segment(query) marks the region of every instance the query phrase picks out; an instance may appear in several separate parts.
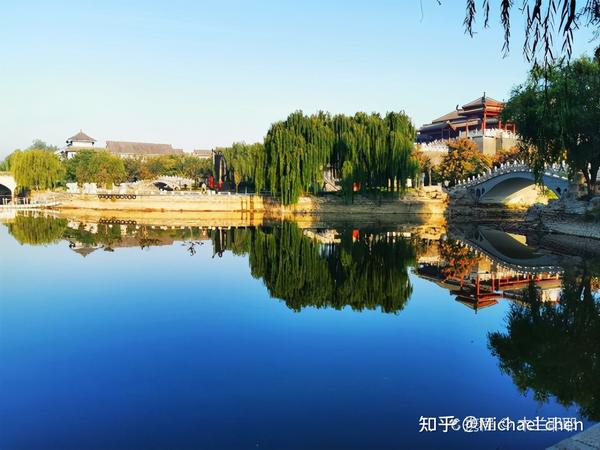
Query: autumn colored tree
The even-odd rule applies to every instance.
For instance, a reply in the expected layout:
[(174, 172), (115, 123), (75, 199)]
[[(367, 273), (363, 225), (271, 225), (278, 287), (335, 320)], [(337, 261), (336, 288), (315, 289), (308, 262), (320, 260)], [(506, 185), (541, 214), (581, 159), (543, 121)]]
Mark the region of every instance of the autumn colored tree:
[(444, 180), (448, 181), (453, 185), (464, 179), (487, 171), (491, 166), (491, 162), (490, 158), (480, 152), (476, 144), (471, 139), (461, 138), (448, 143), (449, 151), (444, 157), (440, 167), (440, 173)]

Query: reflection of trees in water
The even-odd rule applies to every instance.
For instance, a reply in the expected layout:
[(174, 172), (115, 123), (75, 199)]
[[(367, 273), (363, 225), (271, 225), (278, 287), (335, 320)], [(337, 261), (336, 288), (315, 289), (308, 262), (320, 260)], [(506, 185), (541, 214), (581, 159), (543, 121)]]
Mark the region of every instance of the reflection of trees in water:
[(78, 228), (76, 229), (65, 227), (63, 237), (71, 241), (75, 241), (82, 244), (92, 246), (103, 245), (108, 251), (116, 243), (120, 242), (122, 238), (122, 231), (120, 225), (98, 224), (94, 233), (86, 229), (84, 223), (80, 223)]
[(460, 241), (449, 239), (444, 241), (439, 241), (439, 250), (440, 258), (446, 262), (446, 264), (441, 271), (445, 279), (453, 278), (461, 281), (472, 272), (473, 268), (481, 259), (475, 252), (465, 245), (461, 245)]
[(415, 263), (415, 250), (411, 243), (402, 239), (387, 239), (385, 235), (367, 234), (354, 241), (350, 233), (342, 233), (341, 244), (320, 244), (305, 236), (295, 224), (286, 222), (282, 226), (268, 230), (257, 229), (253, 235), (250, 247), (250, 265), (253, 277), (262, 278), (272, 296), (283, 299), (291, 309), (298, 310), (304, 307), (332, 307), (338, 309), (349, 306), (356, 310), (381, 308), (385, 312), (396, 312), (402, 309), (413, 291), (408, 275), (408, 267)]
[(59, 242), (63, 237), (67, 224), (67, 220), (50, 217), (27, 215), (17, 215), (12, 223), (7, 224), (9, 233), (21, 244), (38, 245), (50, 244)]
[(252, 238), (250, 249), (249, 261), (252, 275), (256, 278), (262, 278), (271, 295), (284, 300), (290, 309), (299, 310), (304, 306), (312, 305), (317, 306), (327, 306), (332, 296), (333, 285), (331, 279), (326, 260), (321, 257), (318, 244), (303, 236), (302, 231), (295, 225), (285, 222), (282, 226), (269, 230), (257, 229)]
[(499, 358), (501, 369), (512, 377), (514, 383), (523, 393), (530, 389), (538, 401), (547, 401), (552, 395), (563, 405), (577, 404), (582, 415), (592, 420), (600, 420), (600, 335), (600, 301), (595, 296), (592, 288), (594, 280), (588, 268), (583, 274), (565, 273), (563, 292), (559, 305), (542, 303), (538, 292), (532, 285), (525, 297), (527, 305), (513, 305), (508, 316), (506, 333), (495, 332), (489, 335), (489, 346), (493, 355)]
[(222, 257), (224, 252), (227, 250), (231, 251), (235, 255), (243, 255), (248, 253), (249, 246), (251, 235), (250, 229), (246, 228), (216, 228), (208, 231), (208, 236), (211, 238), (213, 246), (213, 259), (215, 255)]
[(290, 308), (298, 310), (308, 306), (341, 308), (349, 306), (356, 310), (381, 308), (384, 312), (395, 312), (401, 310), (412, 293), (412, 288), (408, 275), (408, 267), (415, 264), (416, 252), (412, 242), (385, 234), (369, 233), (353, 236), (350, 230), (340, 233), (340, 243), (321, 243), (304, 235), (302, 230), (296, 224), (285, 222), (280, 227), (266, 228), (219, 228), (208, 230), (197, 227), (173, 228), (114, 223), (80, 224), (74, 228), (67, 227), (66, 220), (53, 218), (18, 216), (15, 222), (9, 226), (11, 233), (21, 242), (38, 244), (56, 242), (62, 239), (88, 247), (102, 246), (110, 251), (115, 246), (138, 246), (143, 249), (158, 245), (172, 244), (175, 239), (179, 240), (190, 255), (194, 255), (202, 239), (211, 238), (213, 246), (213, 257), (229, 250), (236, 255), (248, 254), (251, 271), (254, 277), (263, 279), (272, 296), (283, 299)]

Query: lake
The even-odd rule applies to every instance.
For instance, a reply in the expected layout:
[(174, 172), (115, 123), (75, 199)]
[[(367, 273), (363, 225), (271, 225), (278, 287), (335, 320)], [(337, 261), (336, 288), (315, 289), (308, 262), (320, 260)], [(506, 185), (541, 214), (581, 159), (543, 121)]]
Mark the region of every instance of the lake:
[(0, 449), (248, 449), (545, 448), (574, 433), (565, 432), (476, 432), (450, 431), (420, 432), (420, 417), (465, 416), (505, 418), (577, 417), (586, 427), (600, 418), (599, 358), (600, 324), (597, 263), (555, 255), (530, 245), (531, 238), (475, 226), (455, 234), (427, 234), (403, 225), (309, 228), (286, 222), (263, 227), (197, 226), (104, 219), (91, 223), (52, 217), (16, 216), (0, 228)]

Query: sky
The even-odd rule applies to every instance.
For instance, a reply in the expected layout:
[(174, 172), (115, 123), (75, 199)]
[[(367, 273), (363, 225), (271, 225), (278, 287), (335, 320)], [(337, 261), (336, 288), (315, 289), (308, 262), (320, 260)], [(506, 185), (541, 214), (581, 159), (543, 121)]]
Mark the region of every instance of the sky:
[[(261, 141), (272, 123), (301, 108), (307, 114), (322, 110), (337, 113), (405, 111), (419, 126), (485, 93), (501, 101), (508, 98), (511, 88), (524, 80), (529, 66), (519, 49), (522, 42), (522, 17), (514, 16), (512, 52), (503, 59), (497, 3), (492, 0), (491, 29), (482, 31), (481, 18), (475, 27), (479, 31), (473, 39), (463, 32), (464, 0), (407, 0), (403, 2), (378, 0), (230, 1), (38, 1), (0, 2), (0, 156), (27, 146), (37, 138), (58, 146), (81, 129), (99, 141), (118, 140), (165, 143), (188, 150), (230, 145), (233, 141)], [(593, 45), (586, 30), (576, 35), (574, 54), (592, 53)]]

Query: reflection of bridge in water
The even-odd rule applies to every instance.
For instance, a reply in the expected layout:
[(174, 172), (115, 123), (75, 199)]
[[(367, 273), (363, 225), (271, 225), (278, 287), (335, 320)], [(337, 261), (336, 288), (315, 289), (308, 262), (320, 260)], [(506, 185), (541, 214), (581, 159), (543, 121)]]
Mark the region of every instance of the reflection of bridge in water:
[[(499, 298), (521, 300), (524, 291), (532, 282), (541, 293), (543, 301), (558, 301), (562, 283), (561, 279), (563, 270), (556, 255), (540, 252), (526, 244), (525, 237), (507, 233), (487, 227), (478, 227), (475, 232), (457, 241), (454, 253), (446, 254), (446, 260), (441, 259), (437, 264), (420, 264), (417, 270), (419, 275), (429, 279), (456, 294), (458, 301), (475, 310), (497, 304)], [(462, 271), (450, 267), (452, 263), (461, 267)], [(458, 263), (458, 258), (463, 258)]]

